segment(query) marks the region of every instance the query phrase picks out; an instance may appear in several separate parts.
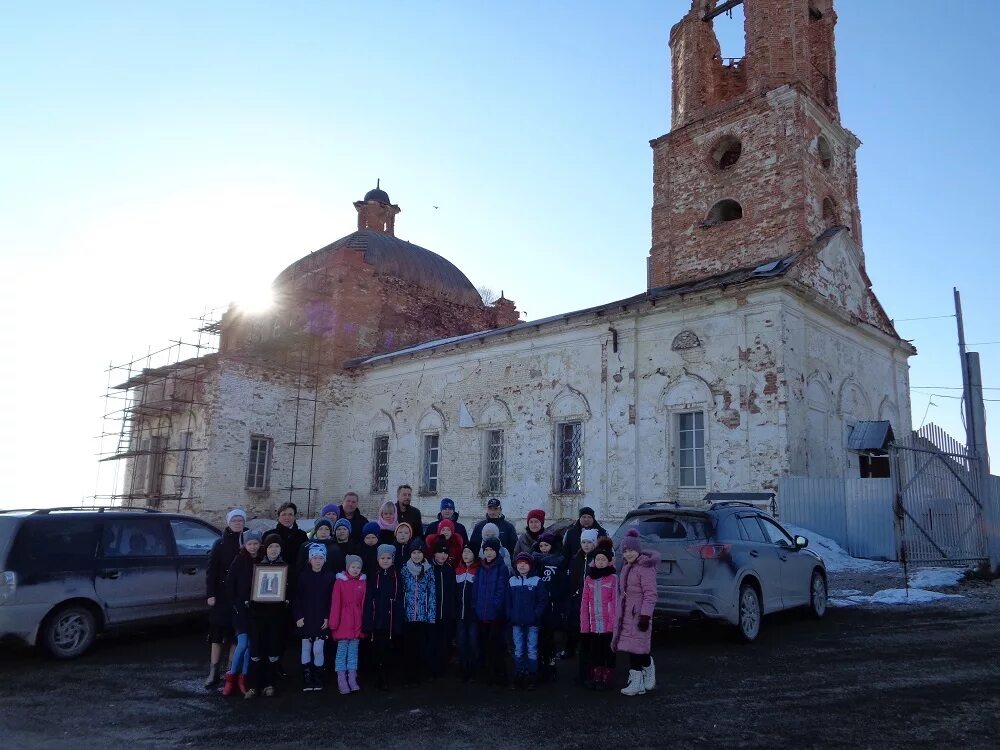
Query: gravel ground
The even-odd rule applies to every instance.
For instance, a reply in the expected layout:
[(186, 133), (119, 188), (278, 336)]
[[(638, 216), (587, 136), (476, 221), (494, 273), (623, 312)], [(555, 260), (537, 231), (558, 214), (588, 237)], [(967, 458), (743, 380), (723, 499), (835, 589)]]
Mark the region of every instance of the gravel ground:
[[(711, 626), (688, 626), (657, 631), (654, 651), (660, 682), (655, 692), (638, 698), (581, 690), (568, 679), (574, 665), (562, 663), (560, 681), (527, 694), (446, 679), (385, 693), (364, 688), (359, 695), (339, 696), (333, 690), (302, 695), (292, 677), (274, 699), (225, 699), (201, 688), (206, 648), (196, 629), (161, 629), (102, 639), (91, 653), (74, 662), (51, 662), (26, 651), (0, 649), (0, 746), (14, 748), (74, 748), (289, 747), (521, 748), (646, 747), (993, 748), (1000, 729), (1000, 640), (996, 639), (997, 608), (996, 586), (959, 586), (964, 598), (926, 606), (833, 608), (821, 622), (791, 612), (768, 617), (757, 643), (737, 645), (728, 630)], [(853, 586), (882, 586), (881, 578), (844, 577)]]

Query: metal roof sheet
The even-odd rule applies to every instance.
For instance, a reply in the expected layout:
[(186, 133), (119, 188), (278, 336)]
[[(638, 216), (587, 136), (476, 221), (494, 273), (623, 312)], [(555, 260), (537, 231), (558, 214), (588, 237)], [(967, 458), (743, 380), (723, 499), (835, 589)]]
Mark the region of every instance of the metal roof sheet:
[(855, 424), (848, 438), (848, 449), (856, 451), (881, 451), (886, 449), (889, 442), (893, 440), (891, 425), (889, 421), (863, 421)]

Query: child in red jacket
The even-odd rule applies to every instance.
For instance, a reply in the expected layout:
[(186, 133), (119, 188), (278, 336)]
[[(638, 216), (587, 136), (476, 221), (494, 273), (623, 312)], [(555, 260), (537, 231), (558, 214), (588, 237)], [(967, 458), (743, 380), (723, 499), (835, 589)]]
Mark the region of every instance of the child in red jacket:
[(360, 690), (357, 680), (359, 642), (362, 636), (362, 622), (364, 603), (367, 585), (366, 577), (362, 572), (363, 563), (358, 555), (346, 555), (346, 570), (337, 574), (334, 586), (329, 621), (330, 636), (338, 642), (335, 663), (338, 679), (338, 689), (343, 694)]

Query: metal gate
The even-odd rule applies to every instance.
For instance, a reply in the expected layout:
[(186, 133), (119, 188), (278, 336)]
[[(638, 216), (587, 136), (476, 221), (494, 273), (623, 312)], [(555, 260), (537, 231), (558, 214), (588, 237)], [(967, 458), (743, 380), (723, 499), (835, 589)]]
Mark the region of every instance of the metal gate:
[(966, 448), (935, 425), (929, 425), (890, 446), (895, 497), (894, 508), (901, 562), (972, 563), (987, 559), (988, 555), (983, 516), (983, 499), (977, 462)]

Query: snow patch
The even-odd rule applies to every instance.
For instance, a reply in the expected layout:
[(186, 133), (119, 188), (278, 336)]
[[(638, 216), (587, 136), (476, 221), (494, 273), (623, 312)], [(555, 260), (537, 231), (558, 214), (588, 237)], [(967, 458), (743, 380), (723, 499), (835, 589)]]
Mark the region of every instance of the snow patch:
[(952, 599), (963, 598), (959, 595), (947, 594), (918, 588), (902, 589), (897, 588), (880, 590), (871, 595), (866, 595), (848, 590), (837, 592), (838, 596), (830, 598), (828, 603), (835, 607), (846, 607), (864, 605), (903, 605), (924, 604), (946, 599)]
[(902, 570), (898, 563), (877, 561), (852, 557), (849, 553), (842, 549), (836, 541), (822, 536), (808, 529), (791, 525), (786, 525), (786, 529), (794, 536), (799, 535), (806, 537), (809, 541), (808, 548), (818, 553), (823, 559), (828, 572), (865, 572), (898, 573)]
[(959, 568), (942, 568), (926, 568), (918, 570), (910, 575), (909, 582), (910, 587), (921, 589), (928, 589), (950, 587), (956, 586), (965, 575), (966, 570)]

